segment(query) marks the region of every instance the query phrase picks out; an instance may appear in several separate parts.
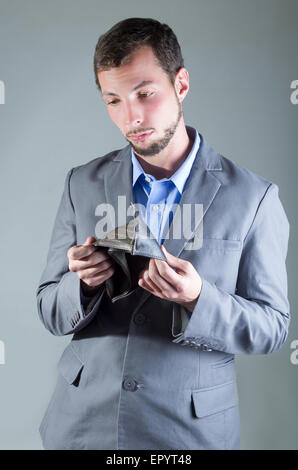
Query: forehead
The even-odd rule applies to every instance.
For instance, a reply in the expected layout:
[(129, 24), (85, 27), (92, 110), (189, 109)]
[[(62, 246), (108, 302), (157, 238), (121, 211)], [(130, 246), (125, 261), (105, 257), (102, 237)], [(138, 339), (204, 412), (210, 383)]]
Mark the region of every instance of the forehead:
[(132, 90), (138, 83), (150, 81), (157, 83), (163, 82), (168, 80), (167, 75), (161, 67), (150, 46), (143, 46), (134, 53), (129, 62), (118, 67), (115, 67), (98, 73), (98, 78), (103, 95), (110, 93), (116, 93), (120, 88), (130, 90)]

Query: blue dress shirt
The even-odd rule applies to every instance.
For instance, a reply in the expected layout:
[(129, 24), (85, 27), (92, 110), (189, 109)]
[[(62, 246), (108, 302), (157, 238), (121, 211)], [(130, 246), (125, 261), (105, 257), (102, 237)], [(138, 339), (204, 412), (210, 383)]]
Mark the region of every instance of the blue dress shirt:
[(133, 202), (141, 205), (146, 209), (140, 213), (148, 226), (150, 230), (160, 244), (162, 244), (173, 218), (173, 214), (175, 211), (175, 205), (179, 203), (183, 190), (189, 175), (197, 153), (199, 149), (200, 139), (198, 132), (193, 127), (185, 126), (189, 136), (193, 141), (193, 145), (189, 154), (182, 164), (170, 178), (164, 178), (157, 180), (151, 175), (144, 172), (144, 171), (131, 148), (131, 154), (133, 169)]

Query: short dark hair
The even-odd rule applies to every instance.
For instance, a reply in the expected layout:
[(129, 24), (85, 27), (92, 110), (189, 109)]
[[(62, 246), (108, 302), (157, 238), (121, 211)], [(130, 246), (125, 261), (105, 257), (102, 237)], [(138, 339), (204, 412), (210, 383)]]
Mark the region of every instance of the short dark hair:
[(167, 24), (163, 24), (154, 19), (148, 18), (128, 18), (117, 23), (104, 34), (100, 36), (95, 49), (93, 64), (96, 84), (101, 92), (101, 88), (97, 76), (98, 72), (129, 63), (133, 53), (142, 46), (150, 46), (157, 60), (161, 67), (167, 74), (171, 83), (174, 84), (175, 77), (180, 68), (184, 66), (184, 61), (182, 56), (181, 49), (176, 36), (172, 30)]

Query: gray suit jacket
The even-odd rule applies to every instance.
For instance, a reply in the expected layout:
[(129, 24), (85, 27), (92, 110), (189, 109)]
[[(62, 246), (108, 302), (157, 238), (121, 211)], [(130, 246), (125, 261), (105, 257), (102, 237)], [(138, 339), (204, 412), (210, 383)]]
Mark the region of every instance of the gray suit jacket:
[(93, 235), (98, 218), (95, 214), (96, 205), (105, 202), (113, 204), (117, 213), (117, 195), (126, 195), (127, 207), (132, 200), (132, 165), (129, 145), (120, 151), (115, 151), (69, 171), (54, 226), (46, 265), (37, 292), (38, 313), (45, 327), (54, 335), (74, 335), (59, 360), (57, 384), (41, 424), (40, 431), (45, 449), (239, 449), (240, 443), (238, 398), (234, 354), (267, 354), (279, 349), (286, 340), (290, 318), (287, 296), (286, 256), (289, 232), (289, 224), (278, 195), (278, 186), (217, 154), (201, 136), (201, 144), (179, 204), (203, 204), (203, 246), (198, 250), (185, 250), (186, 243), (192, 243), (192, 237), (174, 239), (170, 230), (164, 245), (174, 256), (189, 260), (201, 275), (203, 282), (201, 294), (190, 319), (178, 304), (156, 297), (139, 287), (127, 296), (112, 303), (102, 285), (85, 310), (80, 300), (80, 281), (77, 274), (68, 270), (67, 250), (74, 245), (82, 244), (88, 236)]

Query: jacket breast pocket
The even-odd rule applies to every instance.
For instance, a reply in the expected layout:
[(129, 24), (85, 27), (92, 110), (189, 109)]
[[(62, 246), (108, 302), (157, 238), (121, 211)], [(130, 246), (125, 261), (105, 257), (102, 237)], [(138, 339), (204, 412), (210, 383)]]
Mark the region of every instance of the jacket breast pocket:
[(237, 280), (239, 265), (243, 245), (241, 240), (208, 238), (203, 238), (201, 248), (195, 251), (191, 251), (186, 255), (202, 277), (213, 283), (230, 293), (234, 293)]
[(203, 238), (202, 241), (201, 245), (201, 249), (206, 249), (212, 251), (219, 252), (223, 252), (240, 251), (242, 247), (242, 243), (240, 240), (226, 239), (207, 238)]

